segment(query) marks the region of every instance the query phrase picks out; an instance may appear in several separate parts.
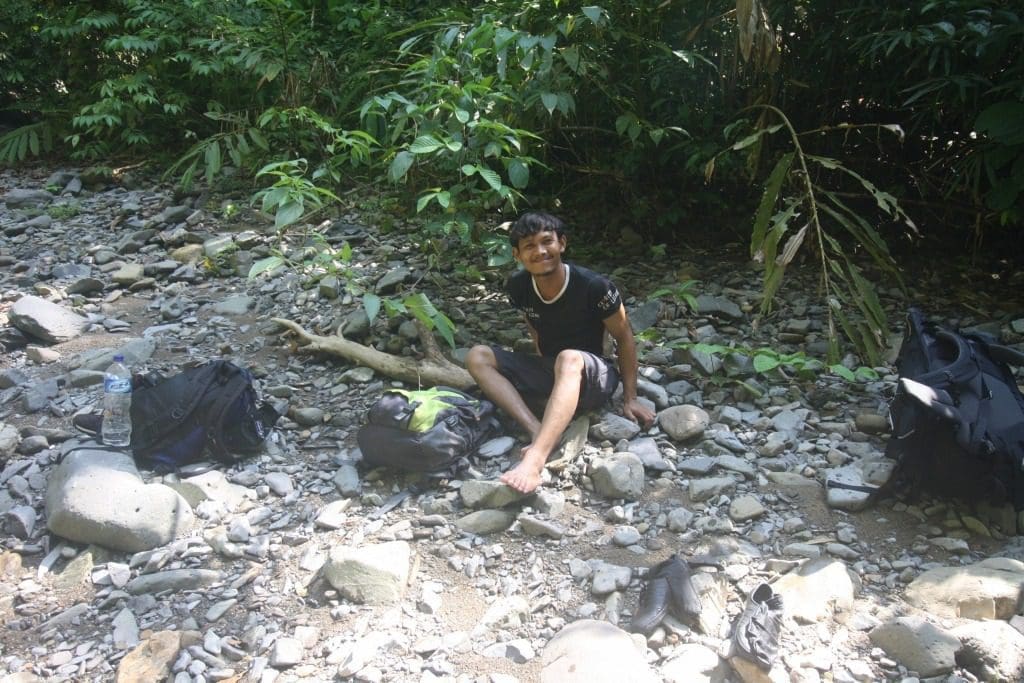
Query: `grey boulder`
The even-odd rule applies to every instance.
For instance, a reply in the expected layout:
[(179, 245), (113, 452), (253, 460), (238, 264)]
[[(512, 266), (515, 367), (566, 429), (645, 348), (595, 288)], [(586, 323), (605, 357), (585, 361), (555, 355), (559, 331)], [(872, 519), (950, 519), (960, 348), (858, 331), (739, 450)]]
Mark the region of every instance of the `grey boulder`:
[(46, 514), (48, 528), (56, 535), (81, 543), (92, 543), (116, 550), (135, 552), (159, 547), (186, 533), (194, 521), (193, 512), (187, 501), (171, 488), (161, 484), (147, 484), (143, 482), (130, 455), (96, 446), (80, 448), (69, 453), (51, 475), (46, 495)]
[(3, 196), (3, 200), (6, 204), (8, 209), (27, 208), (48, 204), (53, 201), (54, 195), (45, 190), (23, 189), (12, 189)]
[(85, 331), (89, 324), (87, 319), (59, 305), (35, 296), (24, 296), (11, 307), (8, 318), (11, 325), (25, 333), (49, 343), (61, 343), (77, 337)]

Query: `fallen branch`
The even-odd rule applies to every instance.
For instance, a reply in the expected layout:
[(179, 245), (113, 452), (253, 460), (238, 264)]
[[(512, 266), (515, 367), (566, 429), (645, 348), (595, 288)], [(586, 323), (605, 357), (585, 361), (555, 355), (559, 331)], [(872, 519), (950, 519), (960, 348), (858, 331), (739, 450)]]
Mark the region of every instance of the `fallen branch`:
[(444, 357), (430, 332), (417, 321), (418, 329), (426, 356), (420, 360), (388, 354), (362, 344), (348, 340), (340, 335), (322, 336), (308, 332), (300, 325), (289, 319), (273, 318), (274, 322), (285, 327), (299, 337), (299, 350), (306, 353), (325, 353), (342, 357), (389, 377), (421, 387), (443, 385), (466, 390), (475, 383), (467, 371)]

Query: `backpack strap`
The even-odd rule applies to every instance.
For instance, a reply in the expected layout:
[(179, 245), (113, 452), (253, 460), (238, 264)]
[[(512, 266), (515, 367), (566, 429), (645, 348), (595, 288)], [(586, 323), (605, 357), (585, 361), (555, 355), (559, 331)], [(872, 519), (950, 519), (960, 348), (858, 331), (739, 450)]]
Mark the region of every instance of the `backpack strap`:
[(980, 373), (980, 369), (969, 344), (963, 337), (942, 329), (936, 329), (935, 338), (949, 342), (956, 350), (956, 359), (944, 367), (936, 369), (913, 378), (920, 383), (935, 386), (964, 384), (968, 382)]
[(173, 421), (178, 421), (189, 415), (198, 405), (211, 385), (218, 380), (221, 371), (219, 367), (215, 369), (209, 364), (201, 368), (203, 369), (196, 373), (199, 381), (197, 385), (190, 387), (190, 392), (185, 392), (181, 399), (171, 410), (170, 417)]
[(989, 354), (994, 361), (1005, 363), (1008, 365), (1019, 367), (1024, 367), (1024, 354), (1017, 350), (1003, 345), (984, 342)]
[(207, 438), (215, 452), (219, 455), (223, 454), (225, 450), (224, 446), (220, 443), (220, 437), (223, 433), (226, 415), (234, 403), (251, 382), (244, 372), (238, 371), (226, 381), (222, 394), (223, 399), (218, 407), (215, 417), (204, 421), (207, 426)]

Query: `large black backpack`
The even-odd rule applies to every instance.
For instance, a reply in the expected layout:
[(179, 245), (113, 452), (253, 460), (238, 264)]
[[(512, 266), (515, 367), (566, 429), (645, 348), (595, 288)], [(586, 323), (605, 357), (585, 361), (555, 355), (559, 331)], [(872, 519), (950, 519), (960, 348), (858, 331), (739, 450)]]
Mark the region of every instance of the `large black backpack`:
[(153, 373), (134, 376), (131, 407), (132, 425), (131, 447), (135, 458), (144, 464), (168, 471), (197, 460), (206, 452), (221, 462), (231, 463), (261, 450), (268, 434), (280, 416), (268, 402), (259, 403), (250, 371), (224, 360), (213, 360), (168, 377)]
[(987, 335), (958, 333), (926, 321), (920, 310), (912, 308), (908, 314), (907, 327), (897, 364), (900, 380), (890, 411), (894, 430), (885, 452), (898, 463), (888, 489), (912, 493), (926, 491), (936, 495), (976, 502), (987, 501), (997, 506), (1011, 502), (1018, 511), (1024, 509), (1024, 400), (1010, 366), (1024, 366), (1024, 354), (1000, 345)]
[(488, 401), (476, 398), (456, 389), (445, 387), (435, 387), (423, 390), (388, 389), (368, 410), (367, 423), (358, 430), (357, 437), (364, 463), (370, 467), (383, 466), (423, 472), (435, 472), (454, 467), (462, 458), (473, 454), (489, 434), (493, 426), (494, 405)]

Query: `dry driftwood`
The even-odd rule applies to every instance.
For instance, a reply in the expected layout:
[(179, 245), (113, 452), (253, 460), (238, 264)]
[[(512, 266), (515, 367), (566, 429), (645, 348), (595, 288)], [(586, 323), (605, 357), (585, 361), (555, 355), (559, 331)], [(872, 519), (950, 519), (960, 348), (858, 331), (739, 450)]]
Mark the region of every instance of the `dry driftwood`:
[(431, 333), (417, 321), (417, 325), (425, 354), (422, 360), (392, 355), (346, 339), (340, 335), (323, 336), (310, 333), (297, 323), (288, 319), (274, 317), (273, 321), (287, 328), (299, 338), (298, 349), (304, 352), (336, 355), (370, 368), (383, 375), (415, 385), (427, 387), (441, 385), (464, 389), (473, 385), (474, 381), (467, 371), (444, 357)]

